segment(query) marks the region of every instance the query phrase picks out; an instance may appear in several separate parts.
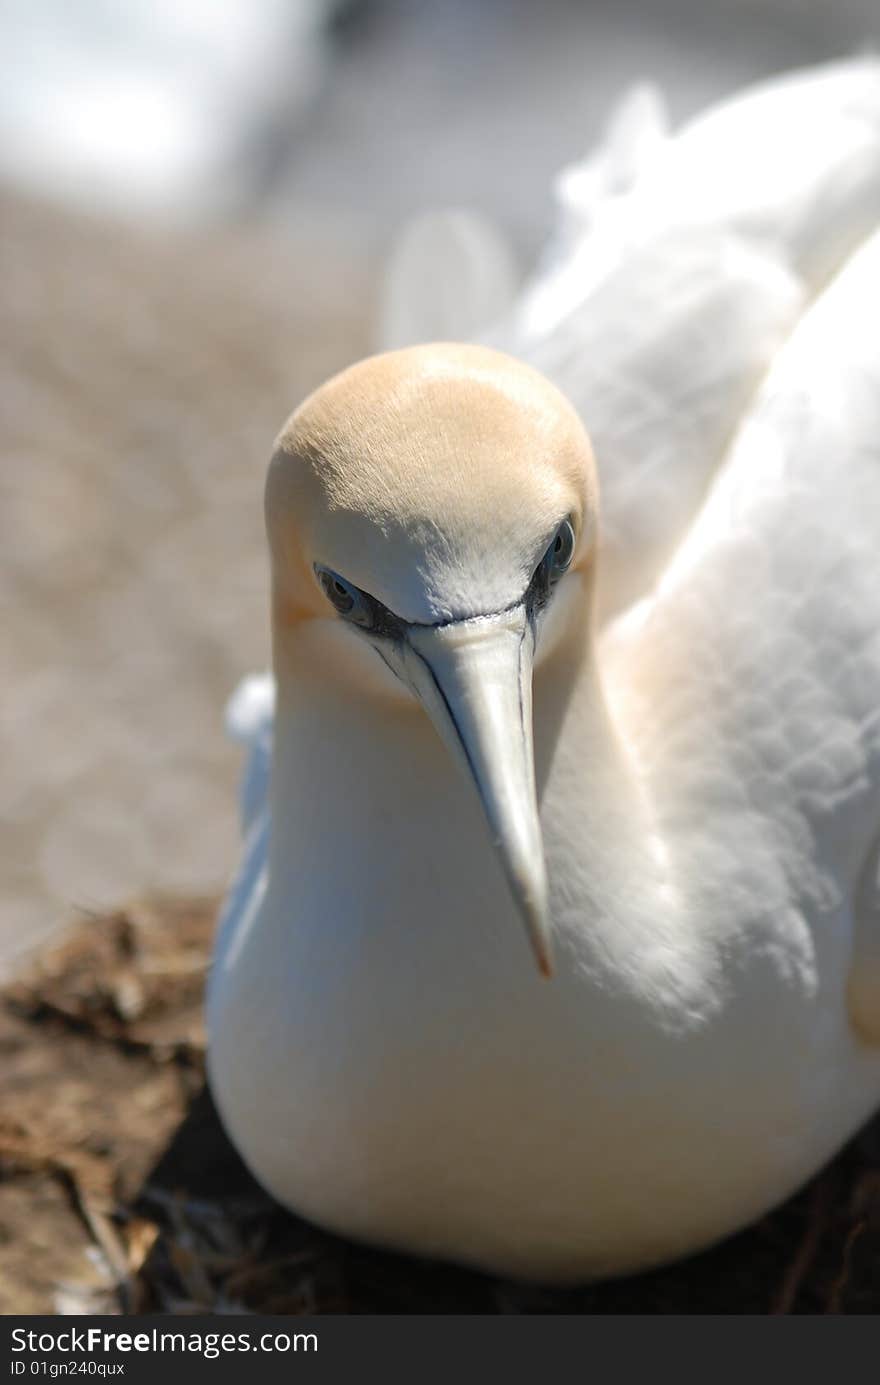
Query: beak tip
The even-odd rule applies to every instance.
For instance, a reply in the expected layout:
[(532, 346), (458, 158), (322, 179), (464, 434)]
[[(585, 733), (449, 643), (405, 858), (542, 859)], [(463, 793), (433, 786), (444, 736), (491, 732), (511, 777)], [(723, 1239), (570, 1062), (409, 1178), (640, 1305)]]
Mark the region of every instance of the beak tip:
[(543, 954), (538, 957), (538, 970), (541, 977), (547, 980), (552, 980), (555, 974), (555, 970), (552, 957), (548, 954)]
[(553, 978), (555, 970), (552, 941), (546, 908), (536, 911), (528, 910), (526, 916), (527, 927), (538, 971), (541, 977), (548, 980)]

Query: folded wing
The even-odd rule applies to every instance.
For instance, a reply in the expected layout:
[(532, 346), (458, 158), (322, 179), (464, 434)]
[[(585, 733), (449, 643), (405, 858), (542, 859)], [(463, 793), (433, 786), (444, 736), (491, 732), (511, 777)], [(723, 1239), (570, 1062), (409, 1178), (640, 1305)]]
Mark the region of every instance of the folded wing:
[(850, 1010), (861, 1032), (880, 1042), (880, 404), (880, 231), (859, 250), (806, 316), (779, 357), (739, 433), (705, 505), (653, 596), (605, 641), (606, 675), (656, 796), (661, 832), (675, 844), (690, 878), (736, 894), (741, 927), (762, 916), (789, 917), (793, 931), (809, 926), (803, 952), (825, 949), (824, 976), (850, 965)]

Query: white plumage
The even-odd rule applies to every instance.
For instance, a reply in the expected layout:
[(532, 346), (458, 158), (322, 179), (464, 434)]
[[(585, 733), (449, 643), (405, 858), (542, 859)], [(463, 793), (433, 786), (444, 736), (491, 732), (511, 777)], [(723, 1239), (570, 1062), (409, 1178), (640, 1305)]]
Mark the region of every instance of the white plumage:
[[(880, 220), (880, 66), (867, 61), (790, 77), (739, 98), (668, 138), (655, 99), (642, 93), (620, 115), (604, 151), (563, 181), (566, 211), (553, 258), (488, 340), (541, 367), (569, 393), (591, 434), (600, 474), (599, 627), (578, 597), (590, 529), (538, 622), (534, 693), (535, 763), (558, 975), (542, 984), (511, 925), (511, 894), (488, 842), (477, 799), (417, 706), (391, 706), (387, 670), (361, 635), (317, 617), (287, 633), (276, 602), (276, 662), (281, 678), (270, 809), (266, 795), (273, 715), (272, 683), (249, 684), (231, 719), (255, 747), (243, 794), (246, 856), (221, 922), (209, 997), (210, 1075), (225, 1122), (255, 1173), (287, 1204), (349, 1234), (533, 1277), (562, 1280), (619, 1272), (684, 1253), (734, 1230), (795, 1189), (868, 1116), (880, 1097), (880, 508), (880, 235), (868, 236)], [(395, 528), (391, 511), (372, 594), (414, 592), (412, 572), (394, 587)], [(441, 630), (476, 630), (478, 574), (469, 572), (474, 602)], [(352, 528), (352, 579), (371, 569)], [(489, 570), (494, 532), (506, 515), (484, 515)], [(452, 370), (440, 347), (432, 370)]]

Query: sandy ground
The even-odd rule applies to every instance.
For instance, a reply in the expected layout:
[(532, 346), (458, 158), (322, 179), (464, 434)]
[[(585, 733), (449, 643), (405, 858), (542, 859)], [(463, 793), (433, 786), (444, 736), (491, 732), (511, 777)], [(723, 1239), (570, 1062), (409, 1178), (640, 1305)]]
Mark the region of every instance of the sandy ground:
[(223, 739), (223, 701), (243, 671), (265, 665), (268, 656), (266, 578), (261, 501), (262, 476), (273, 438), (285, 415), (312, 385), (365, 349), (372, 279), (369, 265), (324, 235), (318, 241), (290, 233), (282, 251), (267, 235), (213, 232), (210, 236), (150, 235), (88, 221), (7, 195), (0, 206), (0, 407), (4, 428), (0, 486), (0, 596), (5, 668), (0, 730), (3, 865), (0, 880), (0, 956), (8, 958), (72, 911), (99, 909), (149, 884), (183, 892), (217, 887), (236, 858), (234, 803), (238, 753)]

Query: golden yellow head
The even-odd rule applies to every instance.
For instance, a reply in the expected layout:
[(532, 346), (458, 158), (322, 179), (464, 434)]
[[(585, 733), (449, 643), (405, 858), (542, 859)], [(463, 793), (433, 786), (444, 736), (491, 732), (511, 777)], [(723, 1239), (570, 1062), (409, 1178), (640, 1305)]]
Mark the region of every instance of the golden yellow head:
[(367, 591), (406, 621), (432, 623), (500, 610), (520, 599), (560, 522), (571, 516), (577, 540), (573, 569), (589, 556), (595, 529), (596, 481), (590, 446), (578, 416), (561, 394), (537, 371), (499, 352), (472, 345), (430, 344), (368, 358), (326, 382), (295, 411), (280, 434), (267, 481), (267, 519), (279, 616), (294, 620), (327, 613), (326, 599), (313, 574), (318, 563)]

